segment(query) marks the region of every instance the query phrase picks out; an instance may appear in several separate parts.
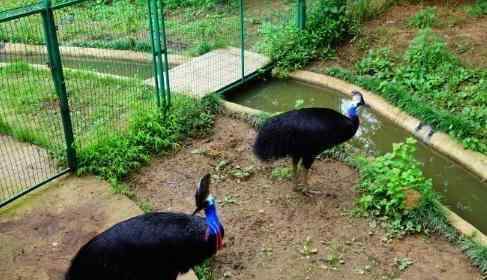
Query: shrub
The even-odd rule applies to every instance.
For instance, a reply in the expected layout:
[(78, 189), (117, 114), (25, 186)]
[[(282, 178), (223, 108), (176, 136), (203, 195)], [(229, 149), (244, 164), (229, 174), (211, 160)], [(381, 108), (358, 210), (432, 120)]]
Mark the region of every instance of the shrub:
[(418, 12), (413, 16), (408, 19), (408, 24), (410, 27), (423, 28), (427, 28), (435, 26), (438, 24), (437, 9), (436, 7), (428, 7)]
[(431, 201), (433, 196), (431, 180), (425, 178), (422, 173), (419, 162), (415, 160), (414, 156), (416, 140), (412, 138), (408, 138), (405, 143), (395, 144), (392, 152), (376, 158), (370, 163), (362, 159), (360, 190), (362, 194), (359, 202), (359, 206), (376, 217), (386, 217), (390, 221), (394, 231), (399, 232), (419, 232), (423, 230), (422, 224), (414, 219), (416, 209), (420, 208)]
[(307, 24), (304, 30), (300, 30), (295, 26), (293, 21), (289, 21), (279, 24), (265, 23), (260, 31), (264, 39), (257, 48), (262, 52), (270, 56), (272, 60), (276, 63), (278, 73), (282, 75), (286, 75), (291, 71), (302, 68), (315, 58), (330, 55), (332, 48), (345, 38), (353, 33), (353, 25), (347, 13), (347, 6), (345, 0), (323, 0), (315, 3), (308, 8), (308, 19)]

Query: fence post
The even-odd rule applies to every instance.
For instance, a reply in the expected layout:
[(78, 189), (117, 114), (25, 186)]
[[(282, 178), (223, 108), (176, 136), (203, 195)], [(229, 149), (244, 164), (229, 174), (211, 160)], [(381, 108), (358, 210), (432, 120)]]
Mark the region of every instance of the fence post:
[[(155, 86), (156, 90), (157, 105), (165, 110), (169, 109), (171, 102), (171, 95), (169, 75), (169, 70), (167, 50), (167, 44), (165, 28), (164, 7), (164, 3), (159, 0), (148, 0), (149, 18), (151, 41), (153, 57)], [(162, 105), (161, 102), (161, 92), (162, 94)]]
[(240, 18), (241, 46), (241, 66), (242, 82), (244, 81), (245, 77), (245, 33), (244, 14), (244, 0), (240, 0)]
[(303, 29), (305, 28), (306, 24), (306, 1), (304, 0), (298, 0), (297, 5), (297, 12), (296, 19), (297, 27), (302, 30)]
[(45, 7), (42, 13), (44, 33), (48, 54), (49, 63), (56, 92), (59, 98), (60, 110), (66, 143), (67, 147), (66, 147), (68, 166), (72, 171), (76, 170), (76, 152), (74, 144), (74, 137), (72, 124), (64, 75), (60, 52), (56, 26), (50, 0), (43, 0)]

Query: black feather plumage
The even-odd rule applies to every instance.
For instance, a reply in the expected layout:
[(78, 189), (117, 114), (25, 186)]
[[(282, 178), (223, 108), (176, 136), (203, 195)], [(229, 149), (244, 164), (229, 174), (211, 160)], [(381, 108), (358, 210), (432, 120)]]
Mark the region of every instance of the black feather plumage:
[(295, 160), (302, 159), (304, 167), (309, 169), (315, 157), (325, 150), (348, 140), (354, 136), (359, 126), (359, 117), (351, 119), (331, 109), (325, 108), (305, 108), (287, 112), (271, 118), (263, 125), (258, 134), (254, 146), (254, 153), (260, 159), (266, 161), (290, 156)]
[(178, 213), (149, 213), (132, 218), (116, 225), (94, 238), (80, 249), (66, 275), (65, 280), (105, 279), (130, 280), (140, 279), (149, 280), (175, 280), (178, 274), (187, 272), (189, 269), (215, 254), (217, 250), (217, 241), (215, 236), (208, 235), (208, 226), (204, 218)]

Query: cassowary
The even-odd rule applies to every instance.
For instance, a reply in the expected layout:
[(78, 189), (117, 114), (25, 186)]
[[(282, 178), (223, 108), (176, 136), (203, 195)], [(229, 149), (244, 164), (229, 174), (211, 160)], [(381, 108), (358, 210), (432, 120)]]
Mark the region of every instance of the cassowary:
[(324, 151), (348, 140), (354, 136), (359, 126), (358, 108), (365, 103), (361, 94), (356, 91), (352, 91), (353, 101), (348, 109), (345, 116), (331, 109), (325, 108), (305, 108), (291, 111), (272, 117), (265, 122), (259, 131), (253, 149), (255, 155), (261, 160), (266, 161), (290, 156), (292, 158), (295, 187), (295, 191), (303, 191), (306, 195), (313, 192), (300, 189), (298, 181), (298, 166), (300, 161), (304, 167), (304, 185), (307, 186), (308, 172), (314, 161), (317, 156)]
[[(210, 175), (208, 174), (201, 179), (195, 195), (197, 207), (193, 215), (165, 212), (144, 214), (119, 223), (95, 237), (81, 248), (72, 261), (70, 267), (65, 276), (66, 280), (110, 279), (117, 280), (175, 280), (179, 274), (185, 273), (194, 266), (201, 263), (223, 248), (224, 229), (218, 218), (215, 200), (209, 193)], [(196, 213), (204, 209), (206, 218), (195, 216)]]

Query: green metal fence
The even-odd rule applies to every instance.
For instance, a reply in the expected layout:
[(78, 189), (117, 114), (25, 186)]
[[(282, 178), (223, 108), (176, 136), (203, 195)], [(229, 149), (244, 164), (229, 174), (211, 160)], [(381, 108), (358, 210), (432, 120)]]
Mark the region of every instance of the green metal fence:
[(165, 4), (172, 1), (154, 0), (137, 1), (115, 0), (110, 4), (93, 0), (22, 0), (0, 2), (0, 206), (63, 174), (76, 169), (78, 153), (109, 133), (122, 133), (128, 126), (128, 117), (136, 111), (154, 108), (168, 109), (171, 103), (171, 95), (178, 94), (200, 97), (213, 92), (224, 92), (249, 80), (271, 64), (268, 55), (260, 46), (263, 39), (262, 30), (269, 24), (297, 24), (301, 27), (305, 25), (304, 0), (239, 0), (215, 1), (215, 5), (172, 7)]
[[(133, 10), (119, 8), (124, 5), (130, 6), (131, 1), (118, 1), (112, 5), (99, 5), (94, 1), (62, 1), (52, 2), (44, 0), (29, 6), (6, 10), (0, 13), (0, 207), (39, 186), (76, 168), (76, 152), (89, 146), (96, 140), (108, 134), (121, 132), (127, 128), (129, 115), (139, 110), (156, 107), (156, 95), (152, 86), (144, 84), (144, 80), (154, 76), (153, 59), (149, 29), (149, 11), (146, 6)], [(132, 26), (126, 24), (135, 18)]]

